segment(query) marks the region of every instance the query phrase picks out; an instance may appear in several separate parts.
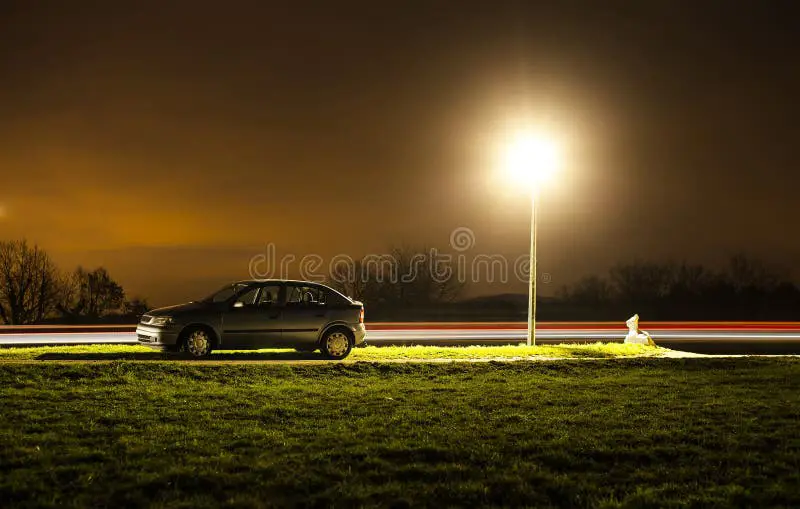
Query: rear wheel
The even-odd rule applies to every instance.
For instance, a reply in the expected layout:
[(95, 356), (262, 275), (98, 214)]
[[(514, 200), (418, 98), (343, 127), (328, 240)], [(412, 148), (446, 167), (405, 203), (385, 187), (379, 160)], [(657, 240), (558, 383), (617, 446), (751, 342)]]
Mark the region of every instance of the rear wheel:
[(180, 344), (180, 351), (187, 354), (193, 358), (201, 358), (206, 357), (211, 353), (213, 345), (213, 339), (212, 334), (206, 327), (194, 327), (186, 330), (182, 336), (182, 340)]
[(345, 329), (341, 328), (335, 328), (325, 334), (321, 342), (321, 352), (328, 358), (337, 360), (346, 358), (352, 349), (354, 340), (351, 333)]

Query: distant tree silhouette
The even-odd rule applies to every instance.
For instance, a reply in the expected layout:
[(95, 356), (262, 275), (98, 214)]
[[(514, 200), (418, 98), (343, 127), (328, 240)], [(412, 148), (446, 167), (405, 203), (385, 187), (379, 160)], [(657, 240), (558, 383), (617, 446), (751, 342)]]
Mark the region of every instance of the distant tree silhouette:
[(560, 304), (572, 306), (582, 312), (591, 307), (594, 318), (598, 314), (615, 315), (636, 312), (646, 315), (650, 319), (720, 319), (743, 320), (772, 319), (797, 319), (800, 315), (800, 291), (791, 281), (786, 270), (768, 266), (759, 260), (738, 254), (731, 257), (723, 269), (715, 272), (697, 264), (653, 263), (638, 261), (626, 264), (619, 264), (610, 269), (608, 277), (589, 276), (562, 290), (558, 295)]
[(54, 310), (62, 290), (58, 270), (47, 254), (36, 245), (30, 246), (25, 239), (20, 241), (0, 241), (0, 318), (4, 323), (14, 325), (35, 323), (41, 321)]
[(138, 297), (136, 297), (130, 300), (125, 300), (122, 306), (122, 310), (125, 315), (137, 319), (147, 312), (151, 307), (145, 299)]
[(572, 302), (581, 305), (595, 306), (608, 304), (614, 298), (614, 289), (607, 279), (594, 275), (584, 277), (573, 285), (563, 287), (558, 294), (559, 299)]
[[(458, 281), (456, 273), (450, 262), (442, 262), (438, 268), (442, 275), (436, 278), (430, 266), (430, 250), (426, 248), (394, 247), (389, 251), (396, 262), (396, 273), (398, 277), (396, 284), (388, 284), (382, 285), (381, 297), (385, 302), (408, 307), (429, 305), (433, 303), (450, 302), (459, 296), (463, 290), (464, 284)], [(449, 277), (443, 275), (449, 272)]]
[(769, 292), (774, 290), (786, 276), (785, 274), (780, 274), (776, 269), (767, 267), (762, 261), (750, 258), (742, 254), (736, 254), (730, 258), (727, 270), (724, 274), (727, 280), (734, 288), (738, 292), (754, 289), (760, 292)]
[(122, 287), (112, 279), (106, 269), (102, 267), (87, 272), (82, 267), (78, 267), (68, 280), (66, 293), (64, 301), (59, 305), (59, 309), (65, 316), (73, 318), (82, 317), (93, 319), (97, 319), (114, 312), (120, 312), (124, 303), (124, 292)]
[(615, 265), (609, 272), (611, 284), (614, 287), (616, 298), (623, 303), (640, 303), (644, 305), (648, 305), (666, 296), (671, 289), (673, 278), (673, 267), (669, 265), (662, 265), (637, 261), (627, 265)]
[(345, 295), (362, 302), (368, 300), (370, 294), (374, 291), (371, 287), (371, 281), (367, 278), (362, 278), (361, 275), (364, 269), (363, 262), (360, 260), (344, 261), (334, 265), (331, 274), (327, 277), (328, 282), (332, 287)]
[(415, 313), (414, 309), (419, 309), (455, 300), (463, 292), (464, 284), (458, 281), (456, 273), (450, 262), (440, 261), (437, 268), (441, 273), (438, 278), (430, 268), (430, 251), (424, 248), (403, 247), (391, 247), (389, 253), (381, 256), (367, 256), (352, 263), (336, 264), (328, 279), (330, 285), (343, 293), (365, 303), (369, 308), (371, 316), (409, 316)]

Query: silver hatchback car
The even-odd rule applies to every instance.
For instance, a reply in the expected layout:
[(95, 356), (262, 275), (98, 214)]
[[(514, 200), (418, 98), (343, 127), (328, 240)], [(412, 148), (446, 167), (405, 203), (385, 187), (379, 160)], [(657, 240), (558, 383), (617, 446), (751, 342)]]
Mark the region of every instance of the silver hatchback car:
[(294, 348), (301, 351), (313, 351), (319, 349), (327, 358), (340, 359), (347, 357), (353, 347), (367, 346), (363, 304), (343, 295), (330, 287), (314, 282), (286, 280), (249, 280), (230, 284), (202, 300), (179, 305), (152, 310), (143, 315), (137, 327), (137, 337), (140, 344), (163, 350), (185, 352), (194, 357), (206, 357), (213, 350), (249, 350), (274, 347)]

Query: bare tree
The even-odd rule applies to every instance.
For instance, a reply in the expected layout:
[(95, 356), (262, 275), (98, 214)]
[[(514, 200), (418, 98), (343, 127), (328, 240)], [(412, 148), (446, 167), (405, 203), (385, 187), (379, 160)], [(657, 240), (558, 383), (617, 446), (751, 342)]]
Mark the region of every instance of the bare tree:
[(13, 325), (34, 323), (42, 320), (54, 311), (62, 289), (57, 268), (47, 254), (36, 245), (30, 246), (25, 239), (21, 241), (0, 241), (0, 318), (4, 323)]
[(372, 281), (361, 276), (364, 269), (364, 265), (362, 260), (343, 260), (335, 264), (328, 278), (328, 284), (335, 289), (347, 296), (359, 301), (365, 301), (371, 292), (371, 285)]
[(776, 268), (768, 267), (763, 261), (749, 257), (741, 253), (735, 255), (730, 258), (725, 278), (738, 292), (747, 290), (765, 292), (774, 290), (780, 283), (783, 280), (789, 279), (788, 274), (782, 273)]
[(439, 262), (438, 270), (443, 273), (451, 272), (449, 277), (435, 277), (432, 270), (429, 250), (406, 247), (392, 247), (389, 254), (365, 257), (359, 260), (343, 262), (335, 265), (329, 280), (330, 284), (339, 291), (356, 299), (372, 305), (385, 305), (397, 307), (422, 306), (434, 303), (449, 302), (457, 298), (463, 290), (464, 283), (459, 281), (451, 266), (449, 272), (446, 262)]
[(75, 317), (79, 316), (91, 318), (99, 318), (112, 312), (120, 310), (124, 303), (124, 292), (122, 287), (112, 279), (105, 268), (101, 267), (89, 272), (79, 266), (68, 280), (67, 291), (64, 301), (59, 306), (60, 311), (67, 316)]
[(431, 250), (426, 248), (417, 249), (407, 246), (393, 247), (391, 252), (397, 264), (398, 284), (393, 286), (397, 302), (413, 305), (421, 305), (433, 303), (451, 302), (460, 296), (465, 286), (464, 282), (460, 281), (451, 261), (439, 260), (435, 269), (432, 264)]
[(672, 282), (670, 293), (682, 297), (700, 295), (707, 291), (715, 276), (702, 265), (690, 264), (685, 261), (674, 267)]
[(568, 300), (576, 304), (596, 306), (607, 304), (612, 300), (614, 291), (607, 279), (597, 276), (586, 276), (581, 279), (571, 286), (563, 288), (559, 293), (559, 297), (563, 299)]
[(674, 268), (670, 265), (663, 265), (655, 263), (636, 262), (618, 265), (611, 269), (609, 273), (612, 284), (619, 299), (623, 302), (652, 302), (667, 295), (672, 285), (674, 274)]

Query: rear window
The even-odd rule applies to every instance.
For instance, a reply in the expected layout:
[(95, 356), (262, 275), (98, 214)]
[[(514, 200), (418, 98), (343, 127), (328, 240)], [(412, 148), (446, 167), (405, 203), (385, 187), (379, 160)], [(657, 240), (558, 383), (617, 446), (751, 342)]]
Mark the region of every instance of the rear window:
[(285, 305), (313, 305), (324, 304), (326, 295), (318, 288), (313, 286), (289, 285), (291, 286), (287, 286)]
[(337, 306), (351, 304), (350, 300), (337, 292), (329, 288), (306, 285), (287, 285), (285, 304), (288, 305), (333, 305)]

